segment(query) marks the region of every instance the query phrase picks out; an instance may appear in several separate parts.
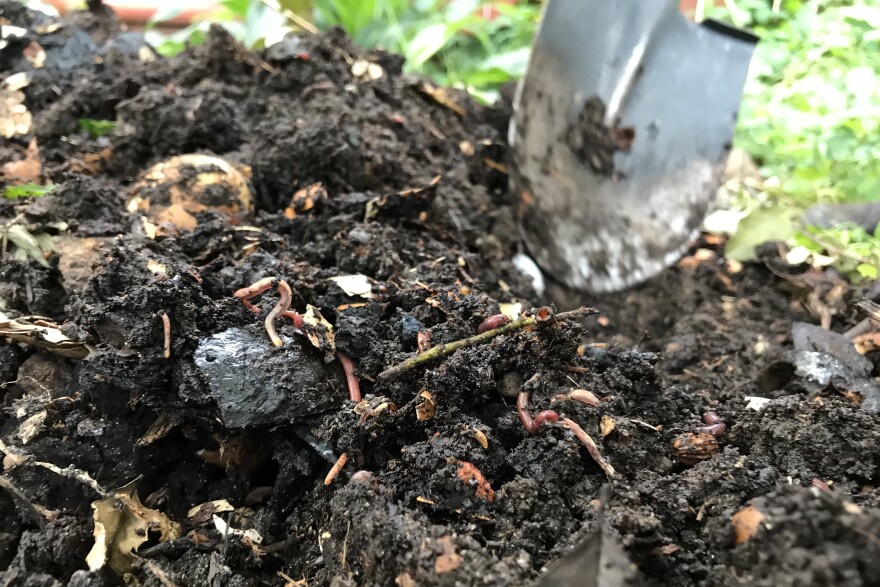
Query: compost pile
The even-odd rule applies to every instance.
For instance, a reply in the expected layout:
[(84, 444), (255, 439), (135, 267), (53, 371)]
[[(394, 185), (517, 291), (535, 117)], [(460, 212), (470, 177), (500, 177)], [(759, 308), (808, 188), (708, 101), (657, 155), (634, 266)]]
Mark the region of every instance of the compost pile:
[[(482, 108), (463, 95), (402, 73), (400, 57), (355, 48), (341, 32), (289, 38), (259, 53), (247, 51), (219, 28), (203, 44), (168, 60), (158, 56), (106, 14), (79, 13), (62, 22), (11, 4), (3, 5), (5, 44), (0, 51), (3, 182), (11, 186), (56, 185), (50, 193), (0, 200), (0, 390), (3, 409), (0, 421), (0, 586), (394, 585), (867, 585), (880, 583), (878, 404), (872, 322), (850, 337), (840, 334), (864, 318), (851, 302), (880, 292), (852, 289), (833, 275), (763, 264), (741, 267), (723, 260), (720, 240), (707, 237), (677, 266), (635, 291), (580, 300), (555, 288), (542, 292), (509, 261), (520, 250), (515, 220), (521, 200), (508, 189), (504, 107)], [(442, 345), (474, 337), (479, 329), (485, 336), (447, 355), (433, 356)], [(409, 369), (385, 370), (414, 357), (423, 358)], [(558, 562), (574, 549), (574, 569)]]

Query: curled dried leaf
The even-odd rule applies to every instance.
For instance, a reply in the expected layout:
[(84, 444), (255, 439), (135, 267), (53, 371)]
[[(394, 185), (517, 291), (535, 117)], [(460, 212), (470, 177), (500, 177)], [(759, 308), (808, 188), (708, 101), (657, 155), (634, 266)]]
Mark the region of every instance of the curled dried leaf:
[(435, 415), (436, 411), (436, 405), (430, 392), (424, 389), (419, 395), (423, 398), (422, 402), (416, 405), (416, 413), (418, 421), (424, 421), (432, 419)]
[(129, 571), (138, 548), (149, 539), (150, 533), (158, 534), (159, 540), (164, 542), (180, 536), (180, 525), (170, 520), (164, 513), (144, 506), (137, 495), (136, 480), (116, 490), (111, 495), (92, 503), (95, 544), (86, 557), (89, 570), (95, 572), (107, 565), (120, 575)]

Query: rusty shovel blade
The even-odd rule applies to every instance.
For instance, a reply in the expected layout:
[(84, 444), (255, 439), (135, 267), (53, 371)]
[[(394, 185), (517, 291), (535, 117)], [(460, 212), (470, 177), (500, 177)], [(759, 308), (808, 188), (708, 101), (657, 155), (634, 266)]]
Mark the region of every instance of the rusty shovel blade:
[(595, 292), (616, 291), (647, 280), (675, 261), (686, 250), (713, 203), (732, 138), (743, 88), (757, 36), (715, 22), (691, 23), (680, 14), (677, 0), (548, 0), (526, 73), (518, 87), (509, 134), (514, 160), (513, 186), (522, 197), (521, 231), (530, 253), (545, 272), (572, 288)]

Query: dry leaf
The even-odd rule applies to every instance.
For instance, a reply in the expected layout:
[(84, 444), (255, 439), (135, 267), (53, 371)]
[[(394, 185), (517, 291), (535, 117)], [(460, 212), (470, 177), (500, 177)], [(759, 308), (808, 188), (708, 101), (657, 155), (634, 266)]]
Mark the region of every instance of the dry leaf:
[(471, 432), (471, 436), (479, 443), (484, 450), (488, 448), (489, 445), (488, 440), (484, 432), (474, 427)]
[(871, 332), (863, 334), (857, 336), (852, 339), (856, 350), (863, 355), (880, 347), (880, 332)]
[(45, 51), (40, 44), (35, 41), (32, 41), (23, 51), (23, 55), (28, 62), (36, 69), (40, 69), (45, 66), (46, 56)]
[(513, 321), (518, 320), (523, 310), (523, 304), (518, 302), (516, 303), (499, 303), (499, 309), (500, 313), (508, 317)]
[(147, 263), (147, 267), (148, 271), (158, 275), (167, 275), (167, 267), (163, 264), (156, 261), (150, 258)]
[(137, 441), (136, 446), (141, 447), (149, 446), (157, 440), (165, 436), (175, 427), (176, 423), (167, 412), (163, 410), (150, 426), (141, 438)]
[(431, 393), (425, 390), (423, 390), (420, 394), (424, 401), (416, 405), (416, 413), (418, 421), (424, 421), (432, 419), (435, 415), (436, 411), (436, 406)]
[(180, 536), (180, 525), (170, 520), (163, 512), (145, 507), (137, 496), (136, 480), (114, 491), (112, 495), (92, 503), (95, 526), (94, 530), (95, 544), (85, 559), (91, 572), (95, 572), (108, 565), (117, 573), (121, 575), (129, 571), (137, 549), (150, 538), (150, 533), (158, 534), (159, 540), (164, 542)]
[(23, 159), (3, 164), (0, 168), (0, 177), (12, 184), (18, 185), (30, 182), (38, 182), (42, 174), (42, 163), (40, 157), (36, 139), (35, 138), (30, 141)]
[(26, 419), (19, 427), (17, 434), (23, 445), (27, 444), (31, 440), (40, 432), (47, 416), (47, 410), (42, 410)]
[(233, 528), (227, 524), (223, 519), (215, 515), (214, 514), (213, 519), (215, 527), (223, 536), (232, 535), (241, 537), (244, 540), (252, 545), (258, 545), (262, 543), (263, 539), (257, 530), (253, 529), (242, 530)]
[(69, 358), (82, 359), (89, 355), (90, 349), (85, 343), (70, 340), (59, 330), (55, 324), (44, 319), (36, 317), (22, 317), (14, 321), (0, 311), (0, 337), (13, 341), (37, 347)]
[(360, 274), (346, 275), (338, 276), (328, 279), (338, 285), (347, 295), (361, 297), (367, 299), (372, 298), (371, 285), (367, 276)]
[(731, 519), (734, 531), (734, 536), (735, 544), (742, 544), (750, 539), (757, 531), (761, 523), (765, 520), (765, 515), (752, 505), (750, 505), (740, 510), (733, 515)]
[(417, 89), (434, 100), (439, 104), (451, 110), (460, 116), (464, 117), (466, 113), (464, 109), (459, 104), (453, 100), (445, 89), (434, 85), (426, 81), (422, 81), (417, 87)]
[(611, 417), (607, 415), (602, 415), (600, 422), (600, 433), (603, 438), (608, 436), (610, 434), (615, 430), (616, 425), (614, 421)]
[(218, 513), (234, 511), (235, 508), (224, 498), (219, 500), (215, 500), (201, 504), (192, 508), (188, 511), (187, 516), (191, 523), (197, 526), (201, 526), (211, 520), (214, 514)]
[(443, 552), (439, 555), (435, 561), (435, 574), (442, 574), (450, 572), (460, 567), (463, 561), (462, 557), (455, 552), (455, 548), (449, 536), (444, 536), (439, 539)]
[(311, 305), (307, 305), (307, 310), (303, 317), (303, 323), (302, 330), (312, 344), (318, 349), (331, 352), (335, 352), (335, 334), (332, 326), (321, 314), (319, 309)]

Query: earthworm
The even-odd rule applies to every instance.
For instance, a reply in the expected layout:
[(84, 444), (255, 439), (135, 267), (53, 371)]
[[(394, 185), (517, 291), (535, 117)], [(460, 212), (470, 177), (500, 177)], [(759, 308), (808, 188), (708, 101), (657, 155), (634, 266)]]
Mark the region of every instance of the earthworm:
[(329, 486), (333, 481), (339, 474), (347, 462), (348, 458), (347, 453), (343, 453), (337, 460), (328, 473), (325, 478), (324, 481), (325, 486)]
[(276, 347), (282, 346), (283, 342), (277, 334), (275, 330), (274, 321), (277, 317), (284, 315), (288, 310), (292, 299), (292, 292), (290, 287), (285, 280), (278, 280), (278, 284), (279, 300), (275, 307), (267, 314), (265, 321), (265, 326), (271, 340)]
[(545, 422), (556, 422), (560, 419), (558, 413), (552, 410), (547, 410), (539, 412), (533, 419), (528, 410), (529, 391), (522, 390), (518, 397), (517, 404), (517, 408), (520, 419), (524, 427), (528, 433), (533, 434), (537, 433), (541, 426)]
[(489, 330), (493, 330), (511, 322), (512, 320), (507, 316), (503, 314), (496, 314), (485, 319), (477, 328), (477, 333), (481, 334)]
[(605, 473), (609, 479), (613, 478), (615, 471), (611, 464), (606, 461), (599, 451), (598, 447), (590, 436), (575, 422), (568, 418), (562, 418), (563, 425), (570, 429), (586, 448), (589, 454)]
[(164, 342), (164, 356), (166, 360), (171, 357), (171, 326), (170, 319), (167, 313), (164, 310), (159, 313), (159, 315), (163, 322)]
[(261, 279), (250, 286), (237, 290), (234, 294), (235, 297), (239, 298), (246, 307), (256, 314), (260, 314), (261, 310), (252, 304), (249, 300), (254, 297), (266, 291), (272, 287), (276, 279), (275, 277), (268, 277)]
[(726, 426), (724, 422), (717, 412), (711, 410), (703, 413), (703, 420), (708, 426), (696, 428), (699, 433), (703, 433), (710, 434), (716, 437), (721, 436), (726, 430)]
[(336, 358), (339, 360), (345, 374), (351, 400), (357, 403), (361, 401), (362, 398), (358, 379), (355, 374), (354, 363), (347, 355), (342, 352), (337, 350), (335, 354)]
[(299, 330), (301, 330), (303, 325), (303, 319), (301, 315), (297, 311), (293, 310), (288, 310), (284, 312), (283, 311), (282, 316), (289, 318), (293, 321), (294, 327)]

